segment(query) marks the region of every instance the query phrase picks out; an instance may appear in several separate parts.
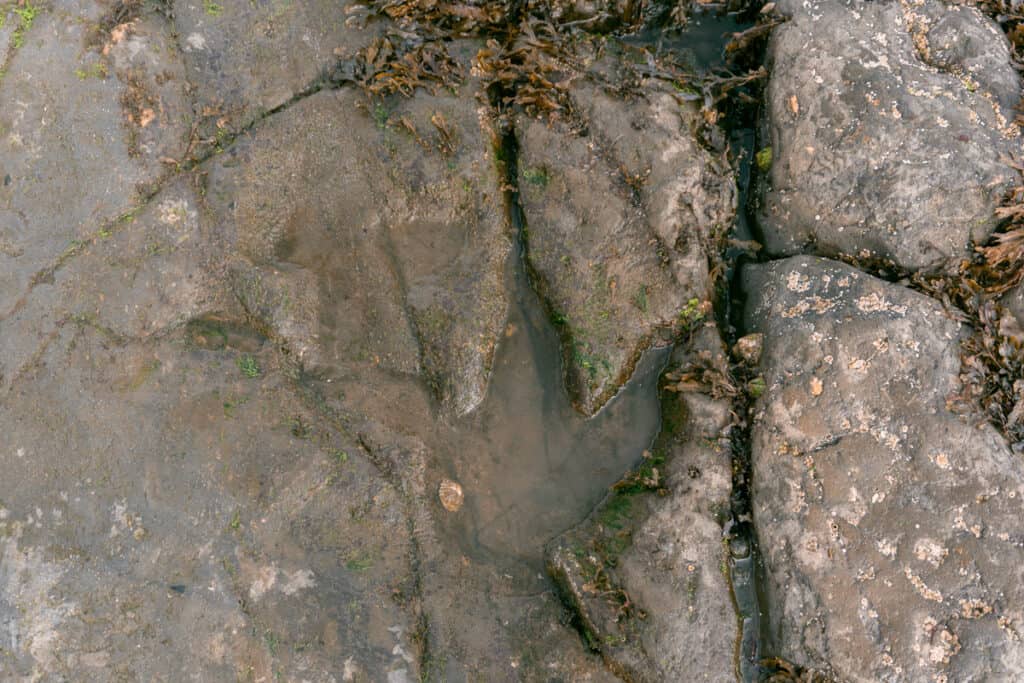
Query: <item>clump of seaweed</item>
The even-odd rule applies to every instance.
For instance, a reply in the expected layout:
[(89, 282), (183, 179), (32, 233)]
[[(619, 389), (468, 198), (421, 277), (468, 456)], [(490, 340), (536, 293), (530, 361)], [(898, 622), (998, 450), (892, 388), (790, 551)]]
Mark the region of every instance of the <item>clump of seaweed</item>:
[(765, 671), (763, 680), (767, 683), (832, 683), (833, 679), (824, 673), (813, 669), (802, 667), (780, 657), (769, 657), (760, 662)]
[(89, 29), (86, 34), (86, 48), (100, 50), (110, 42), (112, 34), (119, 27), (123, 27), (138, 19), (143, 9), (143, 0), (118, 0), (107, 4), (107, 10), (101, 17), (96, 24)]
[(695, 358), (684, 366), (665, 374), (665, 389), (675, 393), (705, 393), (716, 399), (736, 399), (743, 394), (742, 386), (729, 366), (728, 360), (721, 354), (714, 354), (706, 350), (698, 353)]
[(1006, 436), (1015, 452), (1024, 452), (1024, 353), (1021, 329), (1012, 316), (993, 301), (985, 300), (977, 308), (975, 333), (963, 341), (961, 374), (962, 394), (956, 398), (961, 401), (971, 400), (980, 407), (987, 418)]
[(466, 0), (462, 2), (447, 2), (436, 0), (376, 0), (370, 3), (371, 10), (395, 21), (403, 28), (421, 31), (425, 28), (431, 28), (453, 37), (478, 36), (501, 29), (508, 23), (511, 9), (508, 2), (489, 0)]
[(532, 115), (551, 115), (569, 110), (568, 86), (579, 67), (563, 48), (557, 30), (550, 23), (524, 21), (513, 41), (505, 47), (492, 38), (477, 54), (475, 66), (490, 87), (496, 87), (503, 107), (518, 105)]
[(375, 40), (357, 54), (353, 77), (369, 95), (384, 96), (397, 93), (410, 97), (418, 87), (432, 90), (457, 88), (466, 77), (460, 66), (449, 54), (446, 44), (439, 40), (425, 40), (406, 36), (393, 31)]
[(950, 408), (963, 414), (970, 414), (980, 409), (985, 418), (1003, 434), (1015, 452), (1024, 452), (1024, 330), (1012, 314), (997, 300), (995, 292), (1004, 291), (997, 285), (986, 285), (978, 281), (978, 273), (988, 275), (985, 279), (991, 281), (991, 272), (986, 272), (987, 264), (966, 264), (955, 275), (914, 275), (912, 282), (914, 286), (940, 301), (952, 317), (968, 326), (973, 331), (961, 341), (960, 390), (948, 400)]
[(961, 341), (960, 391), (949, 399), (950, 408), (966, 415), (979, 410), (986, 419), (1002, 433), (1015, 452), (1024, 452), (1024, 327), (1002, 301), (1003, 296), (1024, 283), (1024, 166), (1015, 160), (1005, 161), (1022, 174), (1021, 182), (1007, 193), (996, 215), (1006, 221), (987, 243), (976, 247), (974, 257), (963, 262), (951, 272), (906, 274), (911, 285), (941, 302), (949, 315), (971, 329), (971, 334)]
[[(1004, 198), (1003, 205), (996, 209), (996, 215), (1006, 222), (1000, 231), (994, 234), (989, 245), (981, 246), (976, 249), (982, 258), (980, 264), (973, 264), (976, 278), (984, 284), (987, 292), (993, 294), (1001, 294), (1018, 285), (1024, 280), (1024, 181), (1011, 189)], [(1017, 160), (1006, 160), (1007, 163), (1021, 173), (1024, 179), (1024, 167)]]
[(989, 292), (966, 272), (956, 277), (917, 277), (914, 282), (923, 290), (943, 302), (952, 315), (972, 328), (972, 333), (961, 342), (960, 392), (950, 398), (950, 408), (968, 414), (979, 407), (986, 419), (1004, 434), (1014, 452), (1024, 452), (1024, 331), (1013, 315), (997, 302)]

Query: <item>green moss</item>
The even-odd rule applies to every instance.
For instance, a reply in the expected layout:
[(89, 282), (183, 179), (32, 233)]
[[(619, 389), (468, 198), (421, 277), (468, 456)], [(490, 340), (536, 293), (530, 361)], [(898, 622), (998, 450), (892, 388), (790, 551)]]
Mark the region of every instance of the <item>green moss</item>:
[(688, 82), (684, 82), (674, 81), (673, 85), (676, 91), (683, 94), (691, 97), (683, 98), (686, 99), (695, 99), (701, 96), (701, 91)]
[(363, 572), (368, 570), (373, 567), (374, 563), (372, 558), (367, 553), (356, 553), (348, 557), (345, 567), (350, 571), (357, 572)]
[(41, 8), (32, 6), (31, 2), (26, 2), (23, 7), (17, 7), (13, 8), (13, 12), (21, 19), (21, 27), (26, 30), (30, 29)]
[(223, 6), (210, 0), (204, 0), (203, 6), (206, 14), (216, 17), (221, 15), (223, 12)]
[(310, 438), (313, 432), (312, 427), (300, 416), (293, 416), (290, 420), (290, 433), (296, 438), (305, 440)]
[(256, 378), (261, 374), (261, 370), (255, 358), (247, 354), (243, 354), (237, 358), (236, 362), (239, 369), (246, 378)]
[(534, 168), (528, 168), (523, 171), (523, 177), (528, 183), (543, 187), (547, 186), (550, 179), (547, 169), (542, 167), (538, 167)]
[(622, 529), (628, 521), (632, 510), (632, 504), (628, 495), (616, 494), (611, 497), (601, 510), (598, 516), (598, 521), (606, 527), (617, 530)]
[(773, 152), (770, 146), (762, 149), (756, 153), (755, 158), (756, 165), (761, 172), (768, 172), (771, 168), (773, 160)]
[(642, 312), (646, 313), (648, 309), (648, 287), (645, 285), (641, 285), (636, 293), (633, 297), (633, 304)]
[(390, 116), (390, 114), (386, 107), (381, 104), (377, 104), (373, 111), (373, 117), (375, 124), (379, 130), (386, 130)]
[(619, 494), (631, 495), (648, 491), (656, 491), (664, 488), (664, 479), (660, 469), (666, 461), (666, 455), (659, 450), (645, 458), (632, 472), (628, 474), (613, 487)]
[(41, 9), (32, 5), (31, 2), (26, 2), (24, 6), (12, 8), (13, 12), (19, 17), (20, 21), (19, 25), (15, 30), (12, 37), (12, 45), (15, 49), (19, 48), (23, 45), (25, 33), (31, 28), (34, 21)]
[(704, 319), (705, 314), (701, 307), (700, 299), (695, 298), (691, 298), (680, 313), (679, 316), (685, 327), (689, 328)]
[(91, 77), (100, 79), (104, 78), (109, 74), (106, 65), (101, 62), (97, 62), (85, 69), (81, 68), (76, 69), (74, 72), (77, 78), (81, 80), (85, 80)]

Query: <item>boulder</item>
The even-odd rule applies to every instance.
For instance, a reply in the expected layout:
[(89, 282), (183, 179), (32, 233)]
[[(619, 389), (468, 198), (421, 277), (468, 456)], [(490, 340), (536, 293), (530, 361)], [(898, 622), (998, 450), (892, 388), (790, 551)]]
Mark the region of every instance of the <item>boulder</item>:
[(773, 32), (768, 55), (772, 75), (767, 88), (768, 134), (757, 161), (763, 172), (758, 213), (767, 252), (778, 256), (807, 252), (868, 262), (890, 262), (903, 269), (915, 270), (954, 262), (968, 255), (972, 244), (983, 243), (999, 222), (993, 211), (1016, 178), (1007, 158), (1020, 153), (1020, 133), (1013, 109), (1021, 97), (1020, 80), (1014, 69), (1009, 44), (999, 27), (975, 8), (926, 0), (919, 2), (779, 3), (792, 18)]
[(752, 440), (754, 518), (763, 554), (771, 645), (784, 659), (850, 681), (1017, 679), (1024, 674), (1023, 612), (1024, 542), (1019, 523), (1024, 495), (1024, 465), (995, 430), (981, 419), (951, 414), (946, 400), (958, 391), (959, 343), (966, 331), (935, 300), (902, 286), (886, 282), (839, 263), (811, 257), (797, 257), (743, 268), (742, 283), (748, 295), (743, 321), (750, 331), (763, 333), (765, 391), (755, 406)]

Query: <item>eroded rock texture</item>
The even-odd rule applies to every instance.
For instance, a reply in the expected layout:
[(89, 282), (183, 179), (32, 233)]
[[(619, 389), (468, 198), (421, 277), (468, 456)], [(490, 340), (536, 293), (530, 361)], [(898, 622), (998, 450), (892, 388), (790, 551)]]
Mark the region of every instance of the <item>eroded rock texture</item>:
[[(360, 4), (286, 2), (81, 2), (4, 5), (0, 39), (7, 60), (0, 72), (0, 518), (0, 678), (7, 680), (612, 680), (611, 672), (574, 629), (543, 567), (543, 541), (577, 522), (633, 461), (659, 424), (653, 387), (667, 351), (654, 353), (638, 394), (627, 381), (640, 354), (708, 291), (707, 240), (731, 219), (734, 192), (727, 165), (699, 148), (689, 127), (696, 115), (659, 89), (631, 102), (581, 84), (573, 96), (603, 142), (596, 156), (574, 132), (532, 128), (528, 139), (547, 139), (557, 155), (543, 162), (551, 196), (566, 203), (576, 191), (604, 200), (617, 218), (592, 232), (551, 233), (538, 221), (538, 239), (569, 239), (570, 279), (536, 253), (539, 273), (571, 294), (570, 325), (588, 300), (607, 302), (595, 311), (604, 375), (586, 396), (588, 411), (607, 403), (600, 420), (589, 421), (570, 406), (558, 364), (558, 340), (544, 314), (510, 319), (510, 307), (538, 300), (518, 274), (492, 108), (472, 65), (481, 41), (444, 41), (451, 86), (370, 97), (349, 79), (323, 79), (326, 69), (348, 65), (388, 21)], [(715, 633), (728, 631), (724, 580), (702, 559), (700, 586), (685, 605), (676, 601), (645, 637), (651, 651), (682, 647), (669, 630), (692, 609), (718, 617)], [(655, 551), (691, 541), (657, 531), (676, 512), (666, 512), (649, 524), (623, 567), (652, 603), (671, 587), (641, 588)], [(616, 2), (563, 5), (563, 20), (603, 20), (625, 11)], [(466, 490), (464, 507), (452, 513), (437, 498), (439, 481), (458, 476)], [(509, 385), (494, 399), (492, 366), (502, 345), (524, 351), (505, 362)], [(671, 510), (689, 510), (701, 520), (703, 546), (714, 533), (701, 502), (676, 497)], [(587, 191), (575, 165), (586, 157), (605, 184)], [(689, 546), (663, 565), (676, 576), (691, 576)], [(691, 660), (660, 652), (655, 671), (682, 671)], [(569, 462), (559, 443), (586, 444), (593, 451)], [(729, 643), (704, 660), (698, 666), (725, 666)], [(723, 496), (720, 460), (706, 474)], [(571, 206), (563, 206), (570, 224), (590, 230)], [(689, 448), (699, 429), (672, 448)], [(520, 184), (538, 180), (522, 166)]]
[(212, 135), (233, 133), (269, 112), (310, 91), (340, 55), (353, 56), (377, 35), (380, 22), (367, 24), (367, 7), (354, 2), (327, 0), (299, 2), (251, 2), (247, 0), (226, 0), (214, 3), (207, 0), (186, 0), (173, 3), (173, 17), (182, 55), (194, 88), (197, 113), (212, 123), (205, 131)]
[[(580, 617), (592, 647), (599, 649), (613, 671), (630, 681), (688, 680), (721, 682), (735, 680), (735, 653), (733, 647), (723, 648), (722, 643), (735, 643), (738, 623), (728, 584), (728, 554), (723, 542), (723, 528), (729, 516), (732, 466), (729, 434), (732, 424), (729, 402), (695, 392), (664, 400), (666, 428), (643, 463), (617, 487), (584, 524), (559, 537), (548, 548), (548, 564)], [(723, 354), (716, 327), (708, 326), (687, 353), (679, 353), (673, 362), (683, 365), (695, 359), (700, 350)]]
[(520, 148), (519, 184), (529, 237), (529, 261), (538, 278), (542, 295), (563, 329), (568, 382), (581, 411), (591, 414), (603, 405), (628, 378), (643, 349), (661, 336), (669, 337), (698, 302), (709, 300), (709, 255), (730, 225), (735, 214), (736, 188), (724, 160), (703, 149), (691, 132), (698, 127), (698, 108), (650, 78), (634, 97), (624, 98), (608, 91), (598, 77), (625, 78), (607, 64), (597, 63), (590, 78), (581, 75), (568, 92), (579, 121), (554, 124), (521, 116), (517, 129)]
[(769, 52), (768, 121), (771, 149), (762, 160), (771, 163), (759, 213), (767, 249), (773, 254), (813, 253), (872, 261), (890, 261), (905, 269), (917, 269), (955, 261), (966, 256), (972, 243), (982, 243), (999, 223), (993, 211), (1017, 175), (1006, 164), (1009, 156), (1020, 154), (1020, 136), (1013, 111), (1021, 95), (1020, 82), (1012, 64), (1008, 42), (997, 25), (974, 8), (931, 2), (779, 3), (793, 17), (774, 32)]
[(1019, 523), (1024, 493), (1024, 466), (993, 428), (950, 413), (945, 402), (958, 389), (959, 341), (965, 331), (932, 299), (834, 262), (804, 256), (744, 268), (743, 283), (750, 295), (744, 319), (751, 329), (764, 333), (766, 391), (758, 403), (753, 432), (754, 511), (767, 573), (766, 589), (774, 645), (784, 658), (833, 673), (839, 680), (866, 681), (1015, 679), (1024, 674), (1024, 644), (1020, 641), (1024, 544)]
[(357, 89), (326, 91), (312, 95), (274, 117), (209, 165), (207, 196), (215, 221), (234, 226), (239, 257), (230, 264), (234, 290), (248, 312), (284, 338), (306, 371), (336, 380), (378, 367), (409, 376), (423, 375), (438, 398), (455, 414), (466, 414), (479, 404), (486, 390), (491, 360), (508, 311), (503, 272), (512, 248), (493, 153), (494, 138), (486, 115), (469, 84), (465, 96), (433, 95), (424, 92), (373, 106)]

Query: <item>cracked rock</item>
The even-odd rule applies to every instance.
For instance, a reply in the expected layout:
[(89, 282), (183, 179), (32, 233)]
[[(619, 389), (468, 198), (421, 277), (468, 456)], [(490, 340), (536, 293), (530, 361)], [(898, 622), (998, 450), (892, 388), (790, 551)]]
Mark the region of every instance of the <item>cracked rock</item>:
[(626, 100), (607, 92), (597, 81), (581, 76), (569, 89), (573, 109), (586, 124), (586, 136), (566, 123), (551, 124), (521, 115), (516, 126), (519, 145), (519, 186), (529, 237), (529, 261), (539, 281), (539, 289), (564, 335), (567, 381), (579, 408), (588, 415), (601, 408), (628, 379), (640, 355), (661, 333), (679, 328), (688, 312), (697, 315), (696, 304), (710, 298), (709, 249), (733, 221), (736, 201), (735, 184), (725, 160), (701, 148), (694, 133), (699, 114), (693, 103), (679, 101), (670, 88), (646, 81), (639, 96)]
[(248, 0), (187, 0), (174, 3), (174, 19), (181, 51), (196, 93), (197, 113), (217, 122), (216, 130), (236, 131), (307, 90), (341, 54), (350, 56), (371, 42), (376, 35), (376, 25), (362, 26), (356, 13), (366, 9), (351, 1), (321, 0), (298, 2), (252, 2)]
[(250, 136), (210, 162), (208, 199), (218, 220), (233, 227), (239, 257), (231, 264), (235, 290), (247, 311), (288, 343), (295, 358), (312, 374), (335, 379), (379, 366), (404, 375), (422, 374), (438, 399), (455, 415), (470, 412), (484, 398), (494, 346), (503, 329), (507, 308), (503, 268), (512, 250), (493, 155), (493, 135), (485, 113), (472, 98), (418, 92), (410, 99), (396, 97), (374, 106), (356, 89), (319, 92), (264, 120)]
[(945, 400), (958, 389), (959, 341), (965, 332), (934, 300), (903, 287), (881, 281), (842, 264), (808, 256), (744, 267), (741, 280), (749, 296), (744, 315), (747, 328), (765, 334), (763, 367), (767, 388), (756, 407), (752, 444), (754, 517), (763, 551), (772, 639), (780, 657), (829, 672), (842, 681), (974, 680), (989, 677), (1010, 680), (1024, 676), (1024, 644), (1021, 640), (1024, 569), (1024, 541), (1019, 524), (1024, 494), (1024, 464), (985, 421), (949, 413)]
[[(166, 172), (158, 157), (180, 153), (184, 145), (181, 116), (186, 107), (178, 63), (168, 52), (167, 28), (152, 16), (141, 21), (105, 54), (86, 47), (92, 34), (89, 27), (99, 20), (100, 5), (91, 2), (71, 3), (61, 11), (38, 9), (29, 27), (23, 30), (20, 47), (9, 52), (0, 80), (0, 248), (0, 316), (10, 312), (27, 289), (38, 282), (35, 275), (54, 265), (75, 245), (97, 236), (106, 224), (131, 209)], [(158, 88), (154, 79), (158, 72), (167, 75)], [(12, 13), (8, 25), (20, 20)]]
[[(732, 466), (728, 433), (731, 422), (730, 402), (694, 392), (663, 399), (665, 430), (639, 468), (641, 485), (636, 487), (637, 475), (630, 475), (584, 523), (557, 538), (547, 549), (548, 567), (577, 613), (590, 646), (600, 651), (611, 670), (629, 681), (689, 680), (722, 683), (735, 680), (733, 648), (739, 626), (726, 574), (727, 552), (723, 544), (723, 525), (729, 516)], [(677, 353), (676, 361), (683, 364), (697, 357), (697, 348), (724, 356), (716, 327), (708, 326), (688, 353)]]

